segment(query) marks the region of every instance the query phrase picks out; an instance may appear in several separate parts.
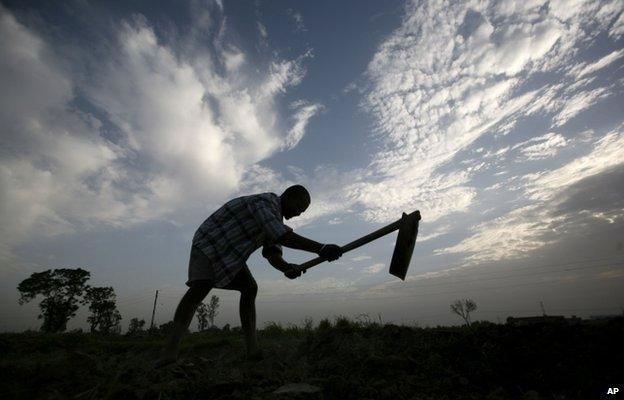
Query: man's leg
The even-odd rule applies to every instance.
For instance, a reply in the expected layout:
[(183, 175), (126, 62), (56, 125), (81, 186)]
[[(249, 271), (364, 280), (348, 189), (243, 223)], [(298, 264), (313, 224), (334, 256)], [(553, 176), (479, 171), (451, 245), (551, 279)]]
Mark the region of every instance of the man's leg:
[(254, 280), (254, 285), (243, 290), (241, 290), (239, 305), (239, 310), (242, 328), (244, 332), (248, 356), (253, 357), (257, 356), (258, 350), (258, 346), (256, 332), (256, 316), (255, 301), (257, 293), (257, 287)]
[(173, 330), (168, 340), (162, 356), (157, 363), (157, 366), (162, 366), (175, 361), (178, 356), (180, 343), (194, 316), (196, 309), (212, 288), (210, 282), (197, 281), (189, 288), (181, 300), (175, 312)]
[(244, 266), (234, 279), (224, 288), (228, 289), (240, 291), (239, 310), (242, 328), (245, 338), (248, 358), (259, 358), (261, 354), (258, 348), (256, 329), (256, 318), (255, 301), (258, 288), (256, 283), (247, 266)]

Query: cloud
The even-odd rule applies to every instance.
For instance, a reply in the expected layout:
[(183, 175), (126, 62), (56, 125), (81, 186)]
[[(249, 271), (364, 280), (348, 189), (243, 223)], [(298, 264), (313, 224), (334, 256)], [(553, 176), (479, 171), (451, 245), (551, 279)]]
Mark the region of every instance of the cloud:
[(624, 13), (620, 13), (619, 17), (618, 18), (613, 24), (609, 32), (609, 36), (613, 37), (615, 39), (619, 39), (623, 34), (624, 36)]
[(257, 25), (260, 36), (265, 39), (269, 36), (268, 35), (266, 28), (261, 22), (257, 21)]
[(542, 247), (548, 243), (544, 238), (549, 226), (554, 221), (542, 209), (535, 206), (526, 206), (513, 211), (503, 216), (490, 221), (484, 222), (473, 227), (474, 234), (455, 245), (438, 250), (435, 254), (456, 253), (470, 253), (465, 259), (471, 262), (479, 262), (526, 257), (531, 251)]
[(563, 105), (558, 115), (554, 119), (554, 126), (562, 126), (575, 116), (593, 104), (609, 95), (609, 94), (605, 88), (599, 88), (589, 91), (585, 91), (578, 93), (570, 98), (562, 101)]
[(294, 280), (285, 282), (285, 279), (273, 280), (259, 280), (258, 285), (266, 295), (261, 294), (258, 299), (259, 303), (274, 297), (289, 295), (323, 294), (342, 293), (349, 293), (357, 290), (357, 287), (352, 280), (345, 280), (332, 277), (327, 277), (315, 281), (305, 280)]
[[(283, 148), (292, 148), (303, 136), (309, 120), (321, 106), (302, 102), (292, 126), (277, 112), (281, 95), (301, 82), (306, 72), (302, 64), (307, 55), (291, 60), (271, 59), (251, 74), (246, 55), (228, 42), (226, 25), (214, 22), (218, 15), (199, 18), (186, 41), (161, 41), (146, 19), (138, 17), (111, 27), (110, 40), (114, 47), (93, 42), (93, 49), (83, 48), (64, 59), (56, 58), (55, 43), (46, 41), (16, 20), (10, 12), (2, 8), (0, 12), (0, 73), (4, 90), (0, 96), (3, 152), (0, 164), (2, 235), (2, 251), (6, 257), (12, 247), (34, 236), (73, 232), (105, 225), (122, 227), (164, 217), (173, 213), (203, 209), (207, 202), (220, 202), (244, 185), (252, 185), (249, 179), (266, 180), (255, 165)], [(208, 34), (217, 28), (216, 53), (202, 46), (201, 35)], [(103, 58), (101, 51), (111, 52)]]
[(534, 251), (567, 238), (573, 232), (587, 232), (581, 236), (586, 238), (588, 232), (599, 229), (595, 227), (603, 223), (612, 224), (624, 220), (624, 205), (619, 194), (622, 189), (622, 168), (624, 157), (624, 141), (620, 127), (595, 142), (592, 150), (589, 154), (574, 159), (558, 169), (525, 177), (524, 195), (533, 202), (529, 204), (511, 211), (499, 217), (478, 224), (472, 228), (473, 234), (452, 246), (436, 250), (436, 254), (467, 253), (466, 261), (474, 263), (528, 257), (533, 255)]
[(384, 263), (376, 263), (372, 265), (367, 267), (362, 270), (362, 273), (368, 275), (373, 275), (378, 273), (384, 269), (385, 265)]
[[(473, 3), (457, 2), (453, 4), (411, 1), (406, 4), (402, 24), (380, 44), (365, 73), (369, 84), (361, 107), (375, 117), (375, 136), (382, 143), (367, 169), (365, 179), (348, 187), (348, 199), (363, 207), (362, 214), (366, 220), (385, 222), (395, 219), (400, 212), (419, 208), (426, 220), (431, 222), (453, 213), (469, 211), (478, 199), (478, 191), (472, 186), (474, 177), (500, 164), (510, 146), (499, 146), (501, 153), (489, 162), (480, 157), (471, 161), (465, 159), (466, 153), (473, 144), (490, 135), (497, 137), (505, 136), (530, 116), (555, 114), (552, 126), (561, 126), (600, 100), (612, 94), (608, 88), (594, 88), (570, 96), (564, 91), (571, 84), (565, 74), (577, 52), (575, 46), (593, 36), (584, 28), (598, 24), (608, 25), (623, 8), (613, 1), (606, 8), (598, 1), (575, 2), (539, 1), (522, 2), (506, 1)], [(566, 143), (564, 137), (552, 135), (522, 151), (526, 158), (537, 159), (553, 155)], [(468, 167), (462, 170), (453, 170), (452, 165), (463, 158)], [(536, 86), (544, 73), (559, 77)], [(608, 59), (589, 66), (586, 75), (607, 63)]]
[(302, 14), (299, 12), (292, 9), (288, 9), (287, 11), (287, 15), (293, 20), (294, 26), (294, 31), (297, 32), (303, 32), (307, 31), (307, 29), (304, 23)]
[(284, 148), (288, 150), (294, 148), (304, 136), (307, 124), (311, 118), (323, 109), (322, 105), (318, 104), (309, 104), (305, 102), (298, 102), (290, 106), (294, 109), (295, 113), (293, 118), (295, 121), (284, 142)]
[(589, 154), (575, 159), (559, 168), (541, 173), (526, 176), (526, 186), (525, 193), (531, 199), (544, 201), (552, 199), (562, 190), (587, 177), (598, 174), (610, 168), (622, 163), (624, 159), (624, 138), (623, 125), (603, 136), (594, 143), (594, 148)]
[(112, 198), (115, 194), (110, 184), (120, 173), (115, 164), (122, 153), (118, 147), (99, 136), (100, 123), (96, 118), (70, 108), (67, 104), (74, 96), (71, 82), (50, 54), (44, 42), (29, 31), (4, 9), (0, 8), (0, 73), (3, 89), (1, 97), (0, 118), (2, 128), (2, 155), (0, 163), (0, 212), (2, 244), (2, 257), (11, 258), (10, 249), (27, 238), (31, 234), (56, 234), (74, 231), (74, 219), (79, 219), (88, 224), (91, 220), (105, 219), (116, 223), (120, 214), (131, 206)]
[(468, 175), (464, 173), (458, 173), (447, 175), (437, 175), (428, 179), (419, 175), (419, 171), (406, 171), (400, 175), (376, 182), (364, 182), (350, 185), (346, 190), (346, 196), (352, 202), (363, 204), (367, 208), (361, 213), (366, 220), (378, 222), (387, 222), (399, 218), (402, 212), (411, 212), (419, 208), (430, 222), (450, 213), (467, 209), (475, 195), (475, 190), (461, 185), (468, 181)]
[(551, 132), (544, 135), (527, 140), (514, 146), (514, 148), (520, 147), (520, 151), (526, 160), (537, 160), (547, 158), (556, 155), (560, 148), (565, 147), (567, 143), (566, 139), (558, 133)]
[(424, 235), (419, 235), (417, 239), (419, 243), (421, 243), (449, 233), (453, 230), (451, 225), (443, 225), (438, 227), (435, 230), (428, 234)]
[(616, 50), (603, 57), (592, 63), (582, 63), (575, 66), (569, 71), (569, 74), (574, 75), (577, 79), (596, 72), (608, 66), (620, 58), (624, 55), (624, 50)]

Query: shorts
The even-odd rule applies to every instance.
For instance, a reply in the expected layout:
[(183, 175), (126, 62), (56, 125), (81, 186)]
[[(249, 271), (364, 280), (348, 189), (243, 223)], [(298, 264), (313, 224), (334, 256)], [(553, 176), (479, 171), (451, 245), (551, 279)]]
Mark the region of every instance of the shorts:
[(202, 250), (192, 244), (190, 255), (188, 270), (188, 279), (185, 285), (191, 287), (191, 282), (198, 281), (211, 281), (214, 285), (214, 271), (211, 262)]

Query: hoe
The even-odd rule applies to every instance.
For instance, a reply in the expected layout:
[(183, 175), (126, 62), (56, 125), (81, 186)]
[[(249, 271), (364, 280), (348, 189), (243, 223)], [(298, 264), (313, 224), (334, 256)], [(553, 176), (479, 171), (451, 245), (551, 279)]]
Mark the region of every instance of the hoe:
[[(409, 214), (403, 213), (402, 218), (365, 236), (360, 238), (341, 247), (342, 253), (350, 251), (390, 233), (398, 229), (399, 231), (392, 258), (390, 265), (389, 273), (404, 281), (408, 269), (414, 248), (417, 235), (419, 222), (421, 218), (419, 210)], [(325, 261), (323, 257), (318, 257), (297, 266), (299, 270), (304, 271)]]

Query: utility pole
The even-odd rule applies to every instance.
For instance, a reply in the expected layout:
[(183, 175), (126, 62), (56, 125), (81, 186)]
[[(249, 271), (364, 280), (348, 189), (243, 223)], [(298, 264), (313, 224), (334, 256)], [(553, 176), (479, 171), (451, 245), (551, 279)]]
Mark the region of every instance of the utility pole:
[(153, 311), (151, 319), (150, 328), (150, 330), (153, 329), (154, 323), (154, 319), (155, 311), (157, 300), (158, 294), (158, 290), (156, 290), (154, 303), (153, 307)]

